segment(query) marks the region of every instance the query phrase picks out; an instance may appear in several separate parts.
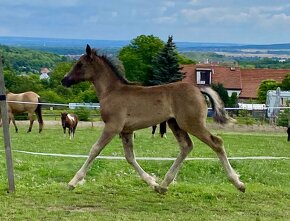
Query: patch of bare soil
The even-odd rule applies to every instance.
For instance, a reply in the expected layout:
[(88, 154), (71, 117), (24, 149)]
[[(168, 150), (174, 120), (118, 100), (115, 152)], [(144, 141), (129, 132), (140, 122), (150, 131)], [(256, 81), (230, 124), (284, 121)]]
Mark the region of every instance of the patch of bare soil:
[[(279, 133), (286, 133), (287, 128), (273, 125), (266, 124), (262, 125), (244, 125), (236, 124), (222, 125), (214, 123), (208, 123), (207, 126), (210, 130), (222, 131), (231, 132), (263, 132), (268, 133), (266, 132)], [(90, 122), (80, 121), (78, 125), (78, 127), (103, 127), (104, 123), (100, 121), (94, 122)], [(52, 121), (45, 121), (43, 125), (60, 126), (61, 128), (61, 123), (60, 121), (56, 121), (50, 120)], [(20, 125), (29, 125), (29, 121), (17, 121), (16, 123)], [(34, 124), (37, 124), (37, 121), (35, 121)]]
[[(105, 124), (104, 123), (100, 121), (96, 122), (91, 122), (79, 121), (78, 126), (79, 127), (101, 127)], [(57, 121), (51, 120), (49, 121), (44, 121), (44, 127), (45, 125), (56, 126), (60, 126), (61, 128), (61, 121)], [(27, 126), (29, 125), (29, 121), (17, 121), (16, 124), (23, 125), (27, 125)], [(37, 120), (35, 120), (34, 123), (36, 125), (38, 124)]]
[(263, 132), (268, 133), (266, 132), (277, 133), (286, 133), (287, 128), (273, 125), (266, 124), (262, 125), (243, 125), (237, 124), (221, 125), (213, 123), (211, 123), (207, 125), (209, 129), (214, 130), (218, 130), (230, 132)]

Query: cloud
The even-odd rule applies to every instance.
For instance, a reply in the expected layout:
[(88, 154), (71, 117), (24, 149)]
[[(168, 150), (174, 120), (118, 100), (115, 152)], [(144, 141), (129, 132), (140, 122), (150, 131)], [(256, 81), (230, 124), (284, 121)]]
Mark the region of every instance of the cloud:
[(180, 15), (182, 19), (183, 18), (185, 22), (190, 23), (200, 23), (204, 24), (205, 22), (216, 23), (217, 19), (220, 19), (225, 13), (226, 15), (226, 9), (222, 8), (217, 8), (207, 7), (209, 8), (191, 9), (183, 9), (180, 11)]
[(195, 5), (200, 2), (199, 1), (199, 0), (190, 0), (189, 3), (191, 5)]
[(160, 37), (174, 34), (175, 40), (180, 41), (225, 41), (229, 42), (242, 41), (247, 38), (253, 41), (260, 39), (262, 35), (271, 42), (275, 39), (286, 39), (290, 34), (290, 5), (283, 0), (260, 0), (252, 1), (238, 0), (234, 1), (230, 0), (209, 0), (205, 1), (197, 0), (182, 0), (178, 1), (168, 0), (145, 1), (141, 0), (125, 0), (121, 1), (117, 0), (61, 0), (28, 0), (1, 0), (0, 7), (0, 16), (1, 24), (0, 35), (51, 37), (86, 38), (111, 39), (124, 39), (129, 40), (141, 34), (152, 34)]
[(163, 2), (163, 5), (167, 7), (174, 7), (175, 6), (175, 2), (173, 1), (167, 1)]
[(176, 17), (172, 16), (161, 16), (163, 17), (159, 17), (152, 19), (154, 23), (159, 24), (172, 24), (176, 22)]
[(289, 5), (287, 6), (280, 6), (272, 7), (268, 6), (252, 7), (240, 7), (235, 8), (229, 7), (206, 7), (194, 9), (191, 8), (181, 9), (179, 13), (186, 23), (191, 24), (214, 25), (221, 25), (221, 27), (228, 25), (235, 25), (246, 24), (250, 26), (256, 25), (271, 24), (277, 24), (285, 22), (289, 22), (289, 15), (284, 12), (285, 10), (289, 9)]
[(89, 18), (84, 19), (84, 23), (97, 23), (99, 20), (99, 16), (97, 15), (93, 15), (91, 16), (87, 17)]
[(48, 0), (28, 0), (30, 1), (24, 0), (17, 0), (13, 1), (9, 0), (1, 0), (1, 3), (2, 7), (8, 7), (6, 6), (13, 7), (23, 6), (26, 7), (36, 7), (40, 8), (51, 7), (68, 7), (75, 6), (81, 3), (83, 1), (79, 0), (60, 0), (62, 1), (56, 0), (52, 0), (46, 1)]
[(118, 16), (118, 12), (117, 11), (113, 11), (112, 13), (111, 11), (111, 16), (113, 17), (117, 17)]

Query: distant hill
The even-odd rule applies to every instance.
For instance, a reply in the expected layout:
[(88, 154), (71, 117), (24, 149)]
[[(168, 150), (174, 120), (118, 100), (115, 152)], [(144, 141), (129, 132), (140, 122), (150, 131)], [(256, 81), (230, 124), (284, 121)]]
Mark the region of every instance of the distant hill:
[[(70, 58), (74, 58), (84, 53), (85, 46), (89, 43), (92, 47), (97, 48), (108, 54), (117, 55), (120, 49), (130, 43), (130, 41), (116, 40), (105, 40), (83, 39), (70, 39), (48, 38), (16, 37), (0, 37), (0, 45), (17, 47), (17, 51), (21, 48), (34, 50), (34, 53), (25, 51), (17, 52), (15, 48), (13, 49), (15, 53), (13, 53), (6, 57), (6, 65), (10, 65), (17, 70), (26, 72), (28, 71), (35, 72), (39, 70), (39, 68), (45, 66), (50, 67), (60, 60), (65, 59), (64, 57), (57, 57), (56, 55), (64, 55)], [(279, 61), (288, 61), (290, 58), (290, 43), (278, 44), (251, 45), (230, 43), (182, 42), (175, 42), (178, 51), (189, 58), (199, 62), (237, 63), (246, 62), (246, 66), (254, 61), (258, 61), (262, 58), (270, 58)], [(49, 55), (43, 52), (53, 53), (54, 55)], [(27, 57), (23, 57), (22, 53), (26, 54)], [(37, 55), (37, 51), (43, 51)], [(275, 66), (280, 67), (281, 65), (280, 64)]]
[[(51, 52), (63, 55), (76, 54), (83, 54), (86, 44), (90, 44), (93, 48), (99, 48), (109, 53), (116, 53), (123, 47), (129, 44), (131, 42), (128, 40), (105, 40), (83, 39), (70, 39), (48, 38), (22, 37), (0, 37), (0, 44), (4, 45), (20, 47)], [(290, 43), (280, 44), (275, 44), (259, 45), (255, 44), (251, 45), (230, 43), (219, 43), (185, 42), (176, 42), (177, 49), (181, 52), (199, 51), (208, 52), (244, 52), (247, 50), (256, 50), (265, 52), (269, 51), (273, 53), (281, 54), (281, 52), (290, 54)]]
[(106, 51), (110, 53), (114, 53), (124, 46), (130, 43), (127, 41), (119, 41), (103, 40), (81, 39), (70, 39), (48, 38), (22, 37), (0, 37), (0, 44), (9, 46), (13, 46), (38, 50), (50, 52), (62, 55), (80, 54), (84, 53), (84, 49), (86, 44), (90, 44), (93, 48), (99, 48)]
[(46, 52), (38, 51), (30, 49), (25, 48), (21, 48), (3, 45), (0, 44), (0, 54), (3, 56), (4, 60), (4, 68), (7, 68), (15, 70), (18, 74), (25, 73), (39, 73), (41, 68), (45, 67), (49, 68), (53, 68), (57, 62), (66, 61), (69, 59), (64, 56), (59, 55)]
[(266, 49), (270, 50), (268, 49), (275, 50), (290, 50), (290, 43), (285, 43), (283, 44), (276, 44), (260, 45), (247, 45), (239, 46), (236, 48), (247, 49)]

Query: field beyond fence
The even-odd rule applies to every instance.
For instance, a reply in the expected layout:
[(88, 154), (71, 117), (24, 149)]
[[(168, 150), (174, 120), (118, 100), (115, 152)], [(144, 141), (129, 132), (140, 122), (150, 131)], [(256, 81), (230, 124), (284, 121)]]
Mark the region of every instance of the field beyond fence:
[[(287, 140), (285, 128), (259, 126), (260, 131), (254, 126), (241, 129), (238, 125), (235, 130), (214, 125), (210, 126), (213, 132), (224, 139), (224, 144), (229, 157), (250, 157), (255, 156), (264, 157), (269, 156), (278, 158), (272, 159), (247, 159), (230, 160), (233, 166), (241, 176), (247, 187), (246, 193), (239, 193), (228, 180), (215, 154), (204, 144), (192, 136), (195, 146), (188, 158), (199, 158), (199, 160), (185, 161), (174, 183), (169, 187), (169, 191), (164, 195), (157, 194), (144, 183), (130, 165), (124, 160), (96, 159), (91, 169), (87, 175), (85, 184), (77, 187), (74, 191), (69, 191), (65, 186), (84, 162), (85, 158), (44, 155), (36, 155), (20, 152), (72, 155), (87, 155), (92, 145), (99, 137), (102, 127), (102, 123), (82, 123), (77, 129), (75, 138), (71, 140), (63, 134), (60, 122), (45, 121), (45, 127), (42, 134), (38, 134), (38, 125), (36, 121), (31, 134), (26, 133), (28, 124), (24, 121), (19, 124), (19, 133), (16, 134), (13, 127), (10, 128), (15, 174), (16, 193), (6, 193), (7, 182), (4, 148), (0, 149), (0, 220), (174, 220), (290, 220), (290, 144)], [(169, 131), (167, 140), (159, 137), (151, 138), (151, 129), (136, 131), (135, 146), (136, 157), (176, 157), (179, 149), (173, 136)], [(142, 167), (157, 178), (159, 183), (173, 162), (169, 160), (160, 161), (138, 160)], [(120, 138), (116, 137), (102, 152), (102, 156), (124, 157)], [(1, 133), (0, 140), (3, 144), (3, 137)], [(202, 160), (201, 158), (209, 158), (212, 160)]]

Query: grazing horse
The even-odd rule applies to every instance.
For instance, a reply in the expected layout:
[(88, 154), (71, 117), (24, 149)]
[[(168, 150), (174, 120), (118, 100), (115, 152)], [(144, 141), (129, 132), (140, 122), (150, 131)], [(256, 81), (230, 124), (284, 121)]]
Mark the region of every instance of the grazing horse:
[(66, 112), (62, 112), (61, 115), (61, 120), (64, 133), (65, 135), (66, 131), (66, 128), (68, 128), (68, 133), (71, 140), (74, 136), (76, 128), (78, 123), (78, 119), (77, 115), (73, 114), (69, 114)]
[(28, 114), (28, 118), (30, 122), (30, 124), (27, 132), (31, 132), (34, 120), (33, 114), (35, 113), (37, 117), (39, 124), (39, 134), (42, 130), (43, 128), (42, 109), (41, 111), (40, 97), (39, 95), (31, 91), (26, 92), (17, 94), (11, 93), (11, 92), (6, 95), (7, 104), (8, 108), (9, 124), (11, 120), (15, 128), (15, 131), (18, 132), (18, 128), (15, 121), (14, 114), (24, 113), (27, 112)]
[[(86, 54), (82, 55), (70, 71), (66, 74), (62, 80), (62, 84), (68, 87), (74, 84), (84, 81), (90, 81), (94, 86), (100, 102), (100, 106), (101, 116), (105, 124), (103, 131), (99, 139), (92, 147), (87, 159), (68, 184), (69, 189), (74, 189), (80, 181), (84, 179), (89, 168), (94, 160), (115, 135), (122, 134), (122, 140), (126, 159), (134, 168), (145, 182), (156, 191), (160, 193), (165, 193), (168, 189), (169, 184), (174, 180), (183, 161), (193, 148), (193, 145), (188, 133), (193, 135), (211, 147), (218, 157), (227, 174), (229, 179), (237, 189), (243, 192), (245, 191), (245, 187), (244, 183), (240, 181), (239, 176), (231, 166), (225, 151), (222, 139), (210, 133), (206, 127), (207, 105), (203, 94), (207, 95), (210, 99), (214, 112), (214, 120), (219, 123), (224, 124), (232, 120), (227, 114), (220, 98), (216, 92), (209, 87), (204, 87), (200, 88), (188, 83), (179, 82), (155, 86), (146, 87), (134, 84), (126, 80), (115, 64), (104, 55), (100, 55), (87, 44)], [(166, 174), (164, 179), (160, 184), (156, 182), (155, 178), (144, 171), (136, 161), (133, 149), (133, 141), (132, 137), (135, 130), (149, 127), (166, 121), (178, 141), (180, 148), (180, 152), (170, 169)]]

